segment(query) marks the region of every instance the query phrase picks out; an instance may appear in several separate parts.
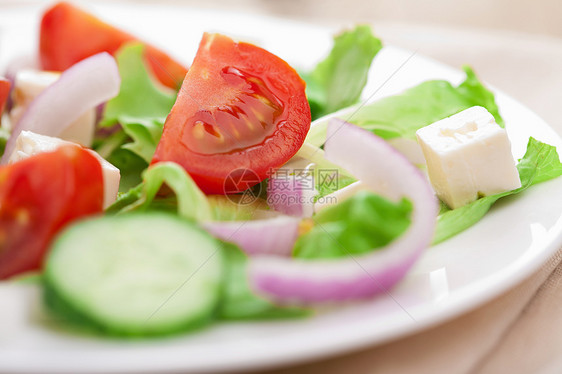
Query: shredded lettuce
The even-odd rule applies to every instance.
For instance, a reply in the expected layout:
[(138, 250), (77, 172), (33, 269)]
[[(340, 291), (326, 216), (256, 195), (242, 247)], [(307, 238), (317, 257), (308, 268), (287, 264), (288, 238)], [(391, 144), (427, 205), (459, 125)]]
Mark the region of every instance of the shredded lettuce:
[(395, 203), (383, 197), (367, 191), (362, 191), (336, 205), (325, 208), (316, 214), (313, 218), (313, 226), (310, 231), (300, 236), (297, 240), (293, 253), (295, 257), (307, 259), (334, 258), (365, 253), (385, 245), (402, 234), (407, 228), (411, 221), (410, 217), (412, 209), (412, 204), (409, 200), (405, 199)]
[(562, 174), (562, 165), (555, 147), (541, 142), (531, 137), (529, 141), (525, 155), (519, 162), (517, 166), (522, 185), (520, 188), (510, 191), (484, 197), (462, 207), (452, 210), (446, 208), (442, 208), (442, 213), (439, 215), (435, 234), (433, 244), (439, 243), (463, 231), (478, 222), (488, 211), (493, 204), (500, 198), (518, 193), (535, 184), (558, 177)]
[(249, 284), (247, 270), (248, 258), (237, 246), (231, 243), (223, 242), (223, 250), (225, 261), (224, 287), (217, 315), (218, 319), (227, 320), (246, 320), (288, 318), (303, 317), (310, 315), (311, 311), (304, 309), (293, 307), (284, 307), (276, 305), (264, 298), (261, 298), (252, 291)]
[[(456, 87), (447, 81), (439, 80), (427, 81), (407, 90), (400, 94), (384, 98), (362, 107), (350, 118), (345, 119), (386, 139), (400, 137), (415, 139), (416, 130), (473, 106), (483, 106), (493, 115), (499, 125), (503, 127), (504, 123), (499, 111), (493, 95), (478, 79), (471, 67), (465, 66), (466, 80)], [(325, 142), (326, 136), (327, 122), (316, 126), (312, 127), (307, 137), (307, 142), (320, 147)]]
[(116, 56), (118, 66), (122, 81), (119, 95), (107, 102), (100, 125), (106, 128), (120, 123), (123, 131), (132, 140), (122, 145), (122, 148), (127, 149), (142, 159), (148, 164), (151, 160), (162, 133), (163, 124), (175, 101), (176, 95), (155, 82), (145, 64), (143, 57), (144, 45), (137, 43), (131, 43), (122, 47)]
[(372, 60), (382, 47), (381, 41), (373, 35), (369, 26), (361, 25), (334, 37), (334, 46), (329, 55), (317, 65), (313, 71), (300, 74), (307, 83), (306, 93), (310, 104), (313, 120), (327, 114), (354, 104), (359, 100), (367, 79)]

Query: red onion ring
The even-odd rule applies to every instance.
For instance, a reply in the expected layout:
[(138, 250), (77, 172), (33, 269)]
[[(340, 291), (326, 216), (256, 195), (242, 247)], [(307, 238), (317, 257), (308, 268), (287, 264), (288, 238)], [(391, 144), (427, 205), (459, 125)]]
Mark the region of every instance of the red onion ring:
[(413, 202), (412, 222), (404, 234), (384, 247), (367, 254), (331, 260), (301, 260), (262, 255), (253, 257), (250, 262), (249, 276), (252, 287), (258, 293), (277, 302), (289, 304), (306, 304), (332, 302), (369, 297), (384, 292), (400, 281), (431, 242), (438, 212), (437, 201), (425, 176), (401, 154), (382, 139), (367, 131), (338, 119), (331, 119), (328, 128), (328, 139), (325, 145), (326, 158), (347, 170), (372, 190), (393, 199), (405, 197)]
[(294, 175), (276, 174), (269, 178), (267, 192), (267, 202), (270, 208), (278, 212), (288, 215), (298, 217), (311, 217), (314, 212), (314, 198), (316, 194), (313, 173), (301, 170), (299, 170), (299, 175)]
[(290, 256), (295, 242), (297, 238), (300, 219), (286, 216), (278, 216), (280, 217), (251, 221), (242, 221), (206, 222), (201, 225), (209, 232), (220, 239), (237, 244), (247, 255), (251, 256), (263, 254), (281, 256)]

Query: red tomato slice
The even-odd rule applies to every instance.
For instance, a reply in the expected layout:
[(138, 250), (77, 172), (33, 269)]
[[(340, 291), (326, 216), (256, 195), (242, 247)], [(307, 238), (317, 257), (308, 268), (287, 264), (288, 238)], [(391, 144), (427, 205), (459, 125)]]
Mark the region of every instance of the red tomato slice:
[[(152, 162), (173, 161), (184, 167), (203, 191), (207, 193), (223, 194), (227, 192), (238, 192), (265, 179), (272, 170), (278, 168), (291, 158), (300, 148), (310, 127), (311, 118), (310, 109), (305, 93), (305, 84), (295, 71), (283, 60), (259, 47), (246, 43), (236, 43), (226, 36), (215, 34), (204, 34), (192, 66), (186, 76), (176, 101), (165, 123), (162, 136)], [(251, 170), (255, 180), (249, 181), (244, 170)]]
[[(113, 55), (125, 43), (139, 39), (104, 22), (93, 15), (65, 2), (61, 2), (55, 5), (44, 13), (41, 23), (39, 53), (41, 65), (44, 70), (64, 71), (75, 63), (95, 54), (105, 51)], [(173, 89), (177, 89), (188, 71), (185, 67), (158, 49), (145, 43), (146, 47), (145, 57), (152, 71), (161, 83)]]
[(100, 162), (86, 150), (76, 146), (64, 146), (53, 152), (40, 154), (7, 166), (0, 167), (0, 279), (4, 279), (23, 272), (41, 269), (44, 257), (51, 241), (57, 232), (66, 224), (81, 217), (102, 212), (103, 196), (103, 180)]
[(0, 77), (0, 118), (2, 114), (4, 109), (4, 108), (9, 96), (10, 90), (11, 85), (9, 81), (3, 77)]

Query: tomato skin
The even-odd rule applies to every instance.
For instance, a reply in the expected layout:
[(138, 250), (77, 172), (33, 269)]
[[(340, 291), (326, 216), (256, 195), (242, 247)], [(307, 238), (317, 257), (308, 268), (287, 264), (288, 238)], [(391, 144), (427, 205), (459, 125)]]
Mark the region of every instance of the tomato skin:
[[(113, 55), (124, 43), (138, 40), (137, 38), (104, 22), (93, 15), (65, 2), (59, 2), (45, 12), (41, 21), (39, 51), (41, 65), (44, 70), (63, 71), (85, 58), (104, 51)], [(187, 68), (170, 57), (160, 50), (146, 43), (145, 58), (156, 78), (163, 84), (176, 90), (187, 72)]]
[(0, 116), (2, 115), (5, 105), (7, 102), (9, 96), (11, 84), (10, 83), (6, 78), (0, 77)]
[[(204, 192), (210, 194), (225, 194), (225, 182), (230, 173), (239, 169), (249, 169), (259, 177), (254, 184), (268, 177), (272, 171), (287, 162), (302, 146), (311, 122), (310, 108), (305, 93), (305, 84), (293, 68), (280, 58), (250, 43), (236, 43), (226, 36), (215, 34), (204, 34), (196, 56), (179, 92), (178, 97), (165, 123), (162, 137), (158, 145), (152, 162), (171, 161), (178, 163), (185, 169)], [(268, 135), (254, 144), (247, 144), (247, 137), (239, 137), (241, 147), (233, 149), (232, 131), (251, 135), (246, 126), (253, 121), (253, 128), (259, 128), (260, 122), (256, 126), (255, 116), (248, 114), (253, 111), (252, 96), (266, 97), (271, 105), (262, 105), (262, 114), (266, 113), (273, 122), (261, 123)], [(221, 144), (198, 143), (195, 119), (206, 119), (212, 128), (204, 130), (211, 134), (226, 132), (226, 143), (232, 143), (223, 152), (217, 151)], [(246, 181), (237, 188), (229, 187), (229, 192), (240, 192), (248, 186)], [(241, 98), (250, 99), (250, 104), (241, 104)], [(251, 82), (258, 82), (254, 90)], [(241, 78), (229, 71), (240, 73)], [(227, 121), (231, 127), (226, 131)], [(225, 140), (222, 134), (218, 139)], [(224, 113), (233, 113), (230, 117)]]
[(103, 180), (102, 171), (99, 161), (86, 150), (76, 146), (64, 146), (53, 152), (42, 153), (21, 161), (0, 168), (0, 280), (25, 272), (41, 269), (44, 257), (54, 236), (68, 223), (82, 217), (102, 212), (103, 196)]

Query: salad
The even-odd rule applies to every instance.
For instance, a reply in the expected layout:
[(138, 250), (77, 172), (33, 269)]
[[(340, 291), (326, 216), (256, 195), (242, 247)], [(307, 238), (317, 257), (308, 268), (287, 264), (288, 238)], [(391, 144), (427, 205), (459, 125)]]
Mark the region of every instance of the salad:
[[(259, 47), (218, 34), (204, 34), (194, 61), (187, 67), (158, 49), (70, 4), (59, 3), (46, 10), (41, 20), (37, 67), (31, 69), (13, 64), (0, 81), (2, 164), (0, 168), (0, 279), (9, 282), (36, 282), (43, 291), (44, 304), (58, 324), (87, 332), (120, 336), (154, 336), (196, 330), (217, 321), (310, 317), (317, 306), (373, 298), (397, 285), (424, 251), (476, 224), (497, 200), (562, 174), (562, 166), (555, 148), (531, 138), (523, 158), (516, 164), (511, 155), (503, 120), (493, 95), (470, 68), (465, 66), (466, 80), (457, 87), (445, 81), (429, 81), (373, 103), (359, 102), (373, 60), (384, 45), (366, 25), (336, 35), (331, 52), (311, 71), (297, 71), (280, 58)], [(409, 152), (398, 145), (403, 144), (419, 152)]]

